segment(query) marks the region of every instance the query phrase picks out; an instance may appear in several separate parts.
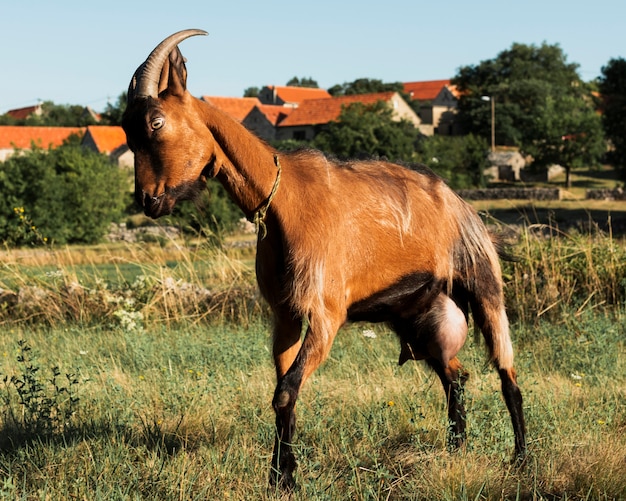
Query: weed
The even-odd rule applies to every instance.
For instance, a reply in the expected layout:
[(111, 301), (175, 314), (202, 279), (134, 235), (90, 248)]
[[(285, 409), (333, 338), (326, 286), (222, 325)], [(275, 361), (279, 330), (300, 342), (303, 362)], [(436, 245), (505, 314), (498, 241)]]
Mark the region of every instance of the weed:
[[(49, 437), (55, 434), (62, 434), (70, 429), (77, 410), (79, 399), (77, 392), (78, 379), (75, 373), (66, 373), (63, 378), (59, 369), (56, 365), (50, 369), (50, 377), (46, 379), (27, 341), (19, 339), (18, 344), (19, 353), (17, 359), (21, 374), (10, 376), (6, 375), (2, 377), (5, 391), (3, 397), (5, 419), (17, 434), (25, 438), (38, 437)], [(20, 413), (15, 406), (15, 400), (12, 395), (14, 391), (17, 395), (17, 403), (21, 409)]]

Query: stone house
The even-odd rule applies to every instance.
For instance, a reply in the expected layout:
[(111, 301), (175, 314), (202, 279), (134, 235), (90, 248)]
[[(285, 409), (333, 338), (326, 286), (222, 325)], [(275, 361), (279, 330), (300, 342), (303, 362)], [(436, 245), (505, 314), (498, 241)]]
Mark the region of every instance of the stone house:
[(404, 92), (409, 95), (410, 100), (419, 102), (419, 116), (425, 129), (428, 124), (433, 128), (429, 135), (437, 134), (440, 135), (455, 135), (461, 132), (459, 127), (455, 119), (456, 117), (459, 93), (455, 86), (450, 83), (450, 80), (432, 80), (426, 81), (408, 82), (403, 84)]
[(522, 155), (516, 150), (509, 150), (499, 151), (497, 150), (488, 154), (487, 159), (489, 167), (485, 169), (485, 176), (492, 181), (507, 181), (512, 182), (522, 180), (522, 171), (526, 165), (526, 161)]
[(133, 168), (134, 164), (134, 155), (127, 145), (125, 133), (120, 126), (98, 126), (88, 126), (82, 140), (81, 145), (85, 147), (106, 155), (115, 163), (121, 167)]
[(313, 99), (328, 99), (332, 97), (326, 90), (317, 88), (289, 86), (265, 86), (259, 91), (258, 98), (262, 105), (273, 105), (297, 107), (301, 103), (306, 100)]
[(398, 92), (389, 91), (377, 93), (342, 96), (337, 97), (305, 100), (277, 124), (276, 139), (284, 140), (288, 139), (305, 140), (312, 140), (320, 129), (327, 124), (338, 119), (343, 108), (355, 103), (362, 103), (366, 105), (372, 105), (379, 101), (387, 103), (393, 110), (393, 117), (398, 120), (405, 119), (412, 123), (421, 130), (421, 121), (419, 117), (401, 96)]

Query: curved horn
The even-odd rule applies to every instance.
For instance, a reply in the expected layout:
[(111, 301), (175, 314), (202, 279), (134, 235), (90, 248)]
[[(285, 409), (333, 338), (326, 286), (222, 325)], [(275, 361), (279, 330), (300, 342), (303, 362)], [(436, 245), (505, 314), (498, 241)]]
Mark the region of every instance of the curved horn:
[(199, 35), (208, 35), (207, 31), (196, 29), (186, 29), (178, 32), (170, 36), (161, 42), (150, 54), (146, 60), (135, 72), (131, 81), (128, 92), (128, 103), (138, 97), (151, 97), (156, 98), (158, 94), (158, 86), (161, 71), (166, 60), (173, 48), (188, 37)]

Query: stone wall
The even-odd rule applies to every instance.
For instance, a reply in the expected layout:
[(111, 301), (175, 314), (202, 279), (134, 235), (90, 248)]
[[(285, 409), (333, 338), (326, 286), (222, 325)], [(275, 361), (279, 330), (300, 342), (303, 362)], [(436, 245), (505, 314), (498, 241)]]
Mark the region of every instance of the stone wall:
[(626, 200), (626, 191), (622, 188), (618, 187), (613, 189), (594, 189), (586, 190), (586, 199), (599, 200)]
[(463, 198), (467, 200), (492, 200), (507, 199), (511, 200), (515, 199), (528, 200), (560, 200), (562, 191), (558, 188), (508, 188), (495, 188), (475, 189), (457, 190), (457, 193)]

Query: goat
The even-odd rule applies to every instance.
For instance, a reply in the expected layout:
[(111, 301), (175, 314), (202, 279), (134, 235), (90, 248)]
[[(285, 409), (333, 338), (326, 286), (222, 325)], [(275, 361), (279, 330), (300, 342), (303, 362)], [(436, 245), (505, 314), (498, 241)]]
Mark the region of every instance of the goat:
[(296, 458), (291, 446), (295, 430), (295, 404), (303, 384), (326, 358), (339, 328), (348, 321), (388, 322), (400, 340), (400, 365), (409, 360), (424, 360), (440, 378), (447, 400), (449, 424), (449, 447), (459, 448), (465, 441), (465, 411), (461, 392), (468, 376), (457, 356), (467, 337), (469, 311), (486, 342), (490, 360), (497, 370), (513, 427), (516, 458), (523, 460), (527, 451), (521, 393), (517, 384), (497, 246), (477, 213), (430, 170), (422, 166), (411, 169), (381, 160), (341, 162), (312, 149), (278, 153), (221, 110), (190, 95), (186, 87), (187, 69), (177, 44), (189, 37), (208, 34), (201, 30), (183, 30), (161, 41), (135, 73), (130, 83), (123, 123), (128, 145), (135, 155), (135, 197), (147, 216), (155, 218), (171, 213), (178, 200), (193, 198), (211, 176), (217, 178), (246, 216), (258, 223), (256, 270), (258, 286), (273, 312), (273, 353), (277, 382), (272, 404), (276, 418), (276, 435), (269, 482), (290, 490), (295, 484)]

